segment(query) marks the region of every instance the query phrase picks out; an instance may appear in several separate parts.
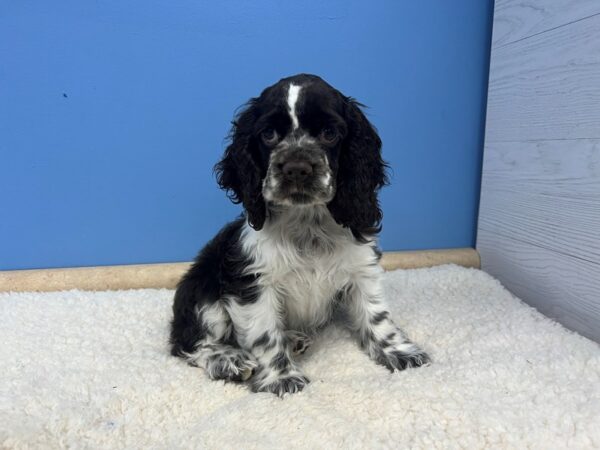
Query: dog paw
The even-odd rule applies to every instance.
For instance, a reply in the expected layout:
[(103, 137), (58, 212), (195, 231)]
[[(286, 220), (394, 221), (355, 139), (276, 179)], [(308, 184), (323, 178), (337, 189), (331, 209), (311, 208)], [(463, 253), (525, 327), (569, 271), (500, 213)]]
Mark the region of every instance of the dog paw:
[(293, 330), (289, 330), (285, 332), (287, 337), (290, 342), (290, 346), (293, 356), (298, 356), (304, 354), (312, 344), (312, 339), (306, 334), (299, 331)]
[(428, 354), (412, 343), (408, 349), (405, 343), (401, 349), (394, 349), (394, 348), (377, 351), (375, 357), (376, 362), (386, 367), (391, 371), (400, 371), (409, 368), (414, 368), (429, 364), (431, 360)]
[(406, 369), (419, 367), (427, 364), (431, 361), (428, 355), (422, 351), (418, 353), (410, 353), (408, 354), (397, 351), (392, 351), (386, 355), (386, 367), (391, 371), (398, 370), (398, 371)]
[(246, 351), (240, 349), (236, 349), (213, 355), (207, 360), (207, 371), (210, 377), (215, 380), (224, 380), (240, 382), (248, 380), (253, 374), (258, 365), (252, 356)]
[(254, 384), (252, 387), (254, 392), (270, 392), (282, 398), (285, 394), (293, 394), (302, 391), (306, 385), (311, 381), (302, 374), (297, 374), (295, 375), (284, 375), (279, 377), (273, 381)]

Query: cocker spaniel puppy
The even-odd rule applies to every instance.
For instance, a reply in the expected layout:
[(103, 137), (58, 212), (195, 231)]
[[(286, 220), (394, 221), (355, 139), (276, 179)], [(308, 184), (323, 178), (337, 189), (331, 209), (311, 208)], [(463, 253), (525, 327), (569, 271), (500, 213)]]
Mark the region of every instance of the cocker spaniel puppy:
[(243, 204), (245, 214), (225, 227), (201, 250), (189, 272), (179, 281), (174, 300), (170, 342), (172, 354), (186, 359), (190, 364), (204, 368), (212, 379), (249, 381), (253, 391), (271, 392), (280, 396), (302, 390), (309, 381), (296, 362), (296, 357), (307, 349), (314, 333), (339, 314), (356, 336), (360, 345), (374, 361), (393, 371), (423, 365), (429, 361), (428, 355), (408, 339), (392, 320), (384, 302), (376, 236), (382, 216), (377, 197), (379, 189), (386, 184), (385, 164), (381, 157), (381, 140), (355, 100), (342, 94), (317, 76), (302, 74), (280, 80), (251, 100), (233, 122), (230, 144), (215, 169), (220, 187), (225, 189), (233, 202)]

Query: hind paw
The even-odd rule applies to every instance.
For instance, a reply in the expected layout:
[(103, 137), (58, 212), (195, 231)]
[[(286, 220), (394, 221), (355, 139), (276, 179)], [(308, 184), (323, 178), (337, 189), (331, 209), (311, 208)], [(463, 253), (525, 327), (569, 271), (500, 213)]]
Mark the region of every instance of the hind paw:
[(290, 347), (293, 355), (297, 356), (301, 355), (306, 352), (312, 343), (312, 339), (306, 334), (299, 331), (293, 330), (287, 330), (286, 335), (290, 343)]

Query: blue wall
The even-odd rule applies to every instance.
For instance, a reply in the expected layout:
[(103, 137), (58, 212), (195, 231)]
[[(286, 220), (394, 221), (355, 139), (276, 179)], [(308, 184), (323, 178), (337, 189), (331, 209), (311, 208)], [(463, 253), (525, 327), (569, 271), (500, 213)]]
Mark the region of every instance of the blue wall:
[(473, 246), (478, 199), (492, 8), (492, 0), (370, 1), (225, 1), (173, 0), (35, 1), (1, 2), (0, 8), (0, 269), (11, 269), (178, 261), (190, 260), (202, 244), (239, 211), (216, 187), (211, 168), (221, 154), (235, 108), (283, 76), (301, 72), (314, 72), (370, 107), (368, 114), (384, 141), (384, 155), (394, 168), (392, 183), (382, 194), (385, 217), (381, 242), (384, 250), (439, 248)]

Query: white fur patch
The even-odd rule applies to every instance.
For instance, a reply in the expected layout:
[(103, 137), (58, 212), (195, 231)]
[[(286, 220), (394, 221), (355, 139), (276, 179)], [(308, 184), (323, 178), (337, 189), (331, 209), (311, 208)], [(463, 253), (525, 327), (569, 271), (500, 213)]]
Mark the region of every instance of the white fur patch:
[(299, 121), (296, 112), (296, 104), (299, 97), (299, 93), (301, 89), (301, 86), (290, 84), (288, 92), (288, 96), (287, 100), (289, 111), (290, 116), (292, 120), (293, 129), (296, 130), (299, 126)]
[(282, 303), (279, 308), (285, 315), (287, 324), (291, 329), (308, 331), (319, 327), (329, 319), (335, 295), (356, 280), (365, 279), (378, 285), (381, 268), (376, 263), (376, 257), (373, 251), (374, 241), (362, 245), (356, 243), (350, 231), (338, 225), (333, 219), (324, 205), (316, 206), (296, 207), (279, 211), (277, 220), (267, 222), (262, 230), (257, 231), (246, 225), (243, 231), (242, 243), (245, 251), (254, 261), (247, 269), (249, 273), (260, 273), (261, 277), (258, 283), (262, 292), (276, 292), (278, 300)]

